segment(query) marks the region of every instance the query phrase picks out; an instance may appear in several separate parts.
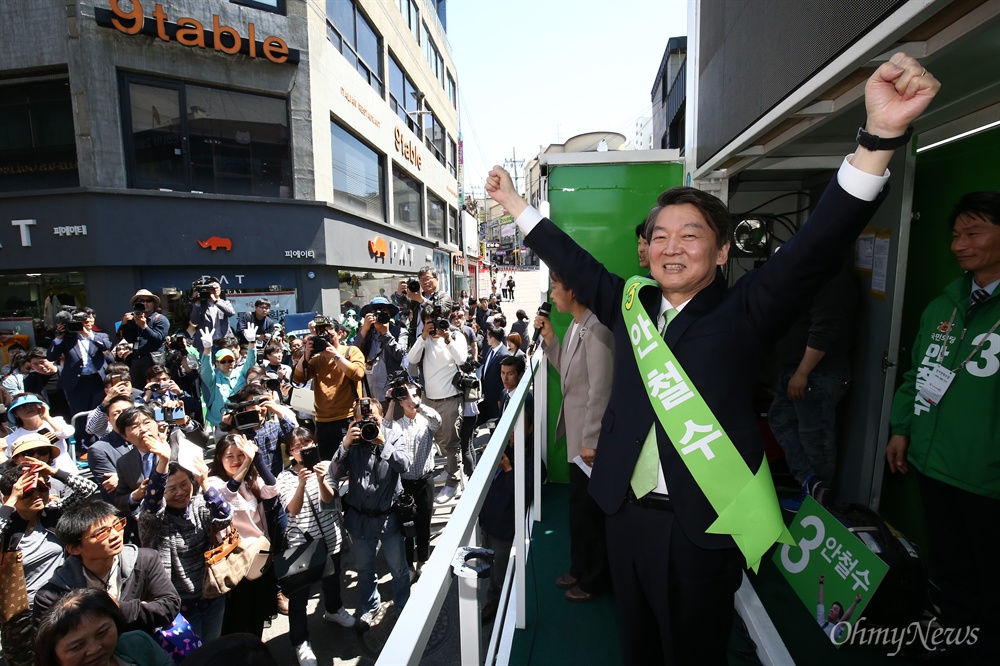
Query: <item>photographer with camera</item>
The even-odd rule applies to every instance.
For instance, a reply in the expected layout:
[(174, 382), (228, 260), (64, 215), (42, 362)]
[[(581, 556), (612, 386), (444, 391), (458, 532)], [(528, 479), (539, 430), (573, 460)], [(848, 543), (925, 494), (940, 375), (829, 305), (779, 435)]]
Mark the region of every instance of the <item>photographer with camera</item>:
[(405, 540), (406, 559), (410, 569), (411, 582), (422, 572), (422, 568), (429, 557), (430, 543), (430, 530), (434, 499), (434, 469), (433, 440), (441, 425), (441, 417), (437, 412), (420, 401), (420, 390), (418, 385), (409, 380), (405, 371), (400, 371), (391, 376), (387, 396), (391, 402), (386, 417), (386, 427), (401, 434), (411, 461), (410, 467), (402, 476), (403, 491), (414, 499), (416, 514), (413, 527), (415, 534), (407, 534)]
[[(212, 340), (211, 331), (206, 328), (199, 331), (203, 350), (201, 361), (201, 375), (205, 384), (206, 410), (206, 421), (213, 426), (222, 423), (222, 410), (228, 398), (246, 384), (246, 375), (250, 368), (256, 366), (256, 350), (252, 347), (248, 352), (248, 360), (239, 371), (235, 370), (236, 354), (228, 348), (223, 348), (214, 354), (215, 363), (213, 367)], [(248, 324), (247, 330), (256, 335), (255, 325)]]
[(157, 422), (166, 422), (181, 429), (186, 433), (190, 433), (202, 430), (202, 425), (196, 417), (201, 415), (201, 403), (185, 392), (171, 379), (169, 374), (163, 366), (154, 365), (147, 372), (147, 382), (140, 398), (135, 404), (146, 404), (154, 408)]
[(360, 622), (369, 626), (375, 624), (382, 615), (376, 575), (376, 549), (379, 543), (392, 573), (393, 585), (393, 600), (397, 610), (402, 610), (409, 597), (410, 582), (404, 549), (404, 540), (399, 520), (393, 510), (394, 502), (403, 491), (401, 477), (410, 469), (411, 461), (402, 431), (384, 428), (377, 403), (365, 398), (359, 401), (354, 413), (355, 419), (333, 457), (328, 472), (329, 479), (334, 482), (346, 476), (349, 480), (348, 491), (343, 500), (345, 511), (345, 526), (352, 538), (358, 581)]
[(288, 437), (298, 425), (292, 410), (274, 401), (269, 390), (261, 385), (249, 384), (234, 394), (226, 405), (228, 412), (222, 418), (221, 430), (238, 431), (249, 439), (253, 440), (262, 454), (266, 465), (277, 478), (283, 468), (283, 461), (279, 444)]
[(302, 383), (312, 378), (315, 401), (316, 438), (323, 458), (329, 460), (347, 431), (356, 402), (361, 394), (361, 382), (366, 374), (364, 356), (358, 348), (344, 344), (347, 334), (345, 327), (337, 321), (318, 314), (313, 321), (316, 333), (307, 339), (304, 360), (296, 367), (293, 379)]
[(144, 385), (146, 369), (155, 364), (162, 364), (165, 359), (164, 347), (168, 336), (170, 325), (169, 319), (159, 311), (160, 297), (145, 289), (140, 289), (129, 302), (133, 310), (122, 317), (119, 333), (123, 339), (132, 345), (132, 353), (127, 356), (133, 385), (138, 386)]
[[(405, 350), (398, 340), (399, 326), (391, 323), (400, 309), (381, 296), (375, 298), (361, 309), (362, 321), (357, 340), (357, 345), (366, 358), (366, 372), (371, 394), (375, 396), (385, 396), (389, 386), (388, 378), (402, 369), (402, 362), (405, 356)], [(389, 400), (379, 400), (383, 412), (389, 408)]]
[(254, 339), (246, 337), (246, 328), (248, 323), (253, 323), (257, 328), (255, 339), (261, 340), (265, 340), (272, 337), (275, 333), (276, 322), (268, 316), (271, 308), (271, 304), (269, 300), (265, 298), (260, 298), (255, 301), (255, 307), (253, 311), (244, 312), (239, 314), (237, 321), (236, 334), (238, 338), (245, 339), (249, 342), (253, 342)]
[(55, 362), (62, 358), (62, 367), (57, 386), (64, 394), (73, 415), (93, 408), (103, 400), (103, 369), (107, 361), (106, 354), (113, 347), (106, 333), (94, 331), (95, 316), (92, 309), (77, 310), (67, 305), (63, 310), (56, 314), (56, 335), (47, 352), (47, 359)]
[(438, 273), (433, 266), (428, 265), (421, 268), (416, 279), (400, 280), (398, 287), (398, 296), (406, 298), (409, 304), (408, 341), (407, 348), (412, 348), (418, 336), (422, 333), (423, 321), (423, 313), (429, 309), (437, 307), (446, 312), (450, 311), (452, 302), (447, 292), (439, 291)]
[(408, 352), (409, 368), (419, 367), (424, 381), (425, 403), (439, 413), (443, 423), (434, 440), (446, 459), (446, 467), (443, 474), (434, 481), (446, 481), (446, 485), (434, 500), (441, 504), (455, 496), (460, 479), (459, 469), (461, 450), (460, 434), (462, 423), (462, 390), (453, 383), (459, 368), (468, 358), (468, 348), (465, 337), (461, 332), (451, 330), (447, 316), (450, 311), (450, 306), (446, 309), (435, 307), (423, 311), (423, 325), (421, 334)]
[[(233, 305), (227, 300), (221, 297), (221, 286), (218, 279), (213, 277), (199, 280), (192, 284), (192, 295), (193, 303), (189, 319), (188, 332), (193, 336), (194, 332), (208, 329), (213, 342), (213, 348), (217, 350), (221, 347), (223, 338), (233, 333), (229, 323), (229, 318), (236, 315)], [(258, 333), (255, 329), (247, 340), (253, 340)]]

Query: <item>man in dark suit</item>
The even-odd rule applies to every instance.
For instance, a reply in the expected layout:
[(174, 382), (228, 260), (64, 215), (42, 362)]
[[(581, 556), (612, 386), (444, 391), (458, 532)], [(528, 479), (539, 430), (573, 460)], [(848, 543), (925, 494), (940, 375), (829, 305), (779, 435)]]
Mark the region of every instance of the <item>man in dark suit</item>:
[[(63, 391), (73, 415), (92, 409), (104, 399), (103, 369), (106, 362), (105, 353), (110, 351), (112, 347), (109, 337), (105, 333), (94, 331), (95, 316), (92, 309), (87, 308), (73, 314), (68, 322), (59, 323), (56, 328), (56, 335), (47, 352), (47, 360), (54, 361), (63, 360), (57, 387)], [(82, 329), (76, 332), (68, 330), (70, 323), (75, 324)]]
[[(495, 166), (487, 182), (487, 192), (515, 218), (528, 246), (553, 270), (564, 276), (579, 301), (593, 311), (615, 336), (615, 371), (589, 490), (606, 515), (608, 553), (620, 620), (624, 661), (629, 664), (724, 664), (744, 558), (736, 544), (741, 545), (752, 565), (784, 529), (772, 486), (765, 487), (758, 498), (762, 520), (742, 520), (739, 542), (730, 533), (706, 533), (718, 516), (705, 492), (717, 497), (734, 478), (702, 480), (704, 489), (691, 473), (702, 461), (723, 458), (710, 449), (684, 447), (684, 457), (664, 430), (676, 430), (676, 415), (654, 410), (639, 359), (646, 353), (632, 342), (630, 331), (641, 340), (643, 329), (626, 324), (624, 311), (664, 333), (662, 338), (727, 437), (711, 445), (735, 464), (730, 473), (754, 475), (765, 463), (752, 400), (764, 352), (838, 267), (877, 208), (893, 148), (908, 144), (910, 123), (927, 107), (940, 85), (915, 60), (899, 53), (873, 73), (866, 86), (867, 126), (858, 139), (866, 145), (847, 158), (807, 223), (771, 260), (730, 287), (720, 269), (729, 259), (729, 212), (721, 200), (691, 187), (664, 191), (657, 203), (663, 208), (646, 228), (651, 275), (658, 287), (636, 289), (623, 303), (626, 284), (518, 196), (507, 172)], [(635, 490), (636, 476), (646, 477), (651, 465), (653, 481), (641, 493)], [(719, 510), (740, 509), (738, 497), (730, 495)]]
[(107, 412), (107, 418), (112, 430), (88, 448), (88, 468), (94, 482), (101, 487), (101, 498), (112, 503), (118, 483), (117, 461), (133, 448), (117, 428), (117, 420), (118, 416), (133, 405), (133, 401), (130, 397), (122, 396), (117, 396), (108, 401)]
[(502, 359), (510, 354), (506, 344), (506, 337), (503, 329), (495, 326), (487, 328), (486, 339), (489, 348), (486, 352), (482, 367), (482, 401), (479, 406), (480, 412), (478, 420), (480, 424), (499, 417), (500, 413), (500, 401), (503, 388), (500, 368)]
[[(112, 501), (123, 514), (130, 515), (136, 512), (142, 499), (151, 471), (156, 463), (156, 455), (152, 451), (151, 446), (160, 441), (165, 441), (166, 437), (160, 430), (152, 406), (140, 405), (126, 408), (116, 420), (116, 428), (134, 448), (123, 454), (115, 464), (118, 477), (118, 484)], [(176, 451), (172, 451), (172, 459), (176, 459)]]

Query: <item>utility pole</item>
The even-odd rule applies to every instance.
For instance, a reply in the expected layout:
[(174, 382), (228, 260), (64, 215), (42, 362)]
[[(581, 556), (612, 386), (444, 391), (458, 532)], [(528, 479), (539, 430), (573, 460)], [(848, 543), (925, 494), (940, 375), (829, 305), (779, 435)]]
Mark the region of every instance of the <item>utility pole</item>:
[(516, 149), (512, 149), (512, 159), (505, 159), (504, 167), (513, 170), (513, 181), (516, 189), (519, 193), (524, 191), (518, 187), (518, 182), (519, 178), (517, 170), (519, 166), (524, 167), (524, 160), (516, 160)]

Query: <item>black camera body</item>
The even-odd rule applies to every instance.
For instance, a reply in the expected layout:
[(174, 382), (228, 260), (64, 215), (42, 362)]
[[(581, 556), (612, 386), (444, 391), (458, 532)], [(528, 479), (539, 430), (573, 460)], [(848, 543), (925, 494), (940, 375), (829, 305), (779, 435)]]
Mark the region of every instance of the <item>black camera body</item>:
[(451, 326), (449, 319), (443, 317), (436, 319), (432, 322), (437, 332), (445, 331), (449, 331)]
[(370, 398), (362, 398), (360, 402), (360, 412), (361, 418), (354, 424), (361, 428), (361, 440), (368, 445), (373, 445), (378, 438), (380, 433), (380, 424), (373, 418)]
[(132, 307), (133, 314), (137, 316), (145, 313), (145, 304), (140, 302), (136, 302)]
[(250, 430), (258, 427), (261, 423), (260, 415), (255, 407), (269, 399), (268, 396), (257, 396), (247, 401), (235, 403), (231, 402), (227, 402), (225, 406), (226, 410), (232, 414), (233, 424), (238, 431)]
[(421, 293), (421, 289), (419, 280), (415, 279), (411, 279), (407, 281), (407, 288), (409, 292), (416, 293)]
[(384, 325), (388, 325), (392, 319), (389, 313), (383, 310), (378, 310), (375, 314), (376, 320), (379, 324)]
[(317, 354), (324, 351), (333, 343), (327, 334), (323, 333), (324, 334), (317, 334), (312, 340), (313, 353)]
[(477, 360), (470, 359), (458, 367), (458, 371), (454, 376), (452, 381), (454, 386), (463, 393), (463, 402), (475, 402), (481, 399), (481, 384), (479, 379), (475, 374), (476, 369), (481, 365)]
[(206, 301), (210, 299), (210, 297), (214, 292), (217, 281), (213, 279), (200, 279), (192, 283), (192, 290), (196, 295), (196, 300)]
[(390, 374), (387, 378), (387, 384), (390, 389), (390, 399), (399, 401), (409, 395), (409, 391), (408, 386), (412, 381), (406, 370), (401, 369)]

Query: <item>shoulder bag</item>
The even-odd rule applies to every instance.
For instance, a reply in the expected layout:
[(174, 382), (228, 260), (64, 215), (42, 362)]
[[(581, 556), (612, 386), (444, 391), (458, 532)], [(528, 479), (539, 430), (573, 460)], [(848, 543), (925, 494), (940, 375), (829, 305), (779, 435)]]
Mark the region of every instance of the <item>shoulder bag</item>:
[[(328, 553), (325, 536), (315, 539), (307, 532), (296, 526), (305, 538), (305, 542), (297, 546), (287, 548), (276, 556), (274, 561), (275, 573), (283, 593), (287, 595), (307, 587), (321, 580), (327, 563)], [(316, 524), (322, 536), (322, 524), (310, 498), (307, 493), (304, 499), (308, 503)]]
[[(255, 580), (261, 576), (267, 567), (270, 544), (267, 538), (262, 536), (248, 544), (243, 541), (235, 527), (230, 526), (220, 540), (205, 553), (205, 571), (202, 589), (203, 598), (210, 599), (225, 595), (244, 579)], [(216, 541), (214, 535), (212, 541)]]

